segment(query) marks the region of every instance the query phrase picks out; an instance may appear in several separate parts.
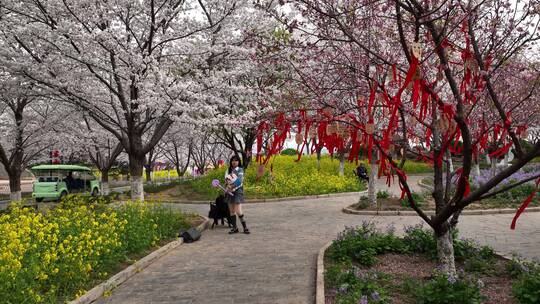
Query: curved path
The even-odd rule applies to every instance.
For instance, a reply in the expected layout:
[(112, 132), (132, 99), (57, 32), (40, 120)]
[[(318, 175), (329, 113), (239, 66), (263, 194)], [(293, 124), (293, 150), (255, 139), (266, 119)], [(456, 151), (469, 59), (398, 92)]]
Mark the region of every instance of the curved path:
[[(316, 258), (318, 250), (347, 226), (357, 225), (366, 220), (376, 221), (381, 228), (394, 224), (400, 231), (403, 226), (420, 223), (419, 218), (411, 216), (399, 217), (375, 217), (344, 214), (340, 209), (358, 200), (356, 196), (341, 197), (270, 203), (248, 204), (244, 206), (247, 222), (252, 231), (251, 235), (238, 234), (230, 236), (225, 228), (221, 227), (205, 231), (200, 241), (181, 246), (160, 259), (113, 291), (111, 297), (100, 299), (97, 303), (176, 303), (212, 303), (299, 303), (314, 303)], [(501, 253), (508, 255), (515, 251), (528, 258), (540, 258), (540, 213), (526, 213), (521, 216), (516, 232), (508, 228), (513, 215), (462, 216), (459, 226), (463, 237), (473, 238), (483, 244), (489, 244)], [(174, 205), (174, 207), (207, 215), (208, 205)]]

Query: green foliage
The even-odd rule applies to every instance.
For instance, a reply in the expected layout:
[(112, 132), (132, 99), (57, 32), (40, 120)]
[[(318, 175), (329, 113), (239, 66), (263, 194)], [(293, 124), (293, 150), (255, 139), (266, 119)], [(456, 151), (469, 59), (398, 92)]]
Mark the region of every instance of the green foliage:
[(376, 255), (384, 253), (404, 253), (408, 252), (407, 245), (403, 242), (401, 238), (396, 237), (392, 232), (384, 233), (377, 230), (373, 224), (364, 222), (362, 225), (355, 228), (349, 227), (344, 230), (327, 250), (327, 255), (336, 262), (347, 262), (354, 261), (362, 265), (367, 266), (374, 265), (377, 261)]
[(292, 148), (289, 148), (285, 149), (280, 153), (281, 155), (296, 156), (297, 154), (297, 150)]
[(376, 304), (388, 303), (387, 291), (382, 286), (386, 278), (382, 273), (363, 272), (357, 267), (344, 264), (331, 265), (325, 272), (325, 280), (328, 285), (334, 287), (330, 292), (335, 293), (335, 299), (334, 303), (345, 304), (358, 304), (363, 297), (368, 301), (365, 303), (378, 303)]
[(144, 191), (147, 193), (157, 193), (166, 190), (171, 189), (180, 184), (180, 182), (178, 181), (172, 181), (168, 183), (156, 184), (150, 184), (144, 185)]
[(410, 247), (412, 252), (415, 252), (425, 254), (432, 259), (437, 259), (437, 244), (435, 236), (433, 232), (425, 229), (424, 230), (422, 225), (416, 225), (416, 226), (405, 227), (405, 233), (404, 240)]
[(389, 197), (390, 196), (388, 192), (384, 190), (379, 190), (376, 195), (377, 199), (384, 199)]
[[(364, 184), (359, 183), (357, 178), (353, 174), (354, 164), (350, 163), (345, 163), (345, 176), (339, 176), (339, 161), (333, 160), (328, 156), (323, 156), (321, 160), (321, 169), (317, 171), (316, 156), (303, 156), (299, 162), (295, 162), (296, 157), (283, 155), (273, 157), (271, 161), (273, 165), (273, 174), (269, 173), (270, 165), (267, 166), (265, 173), (260, 180), (256, 179), (256, 173), (258, 164), (252, 163), (246, 171), (244, 183), (244, 192), (246, 198), (258, 198), (281, 197), (324, 194), (329, 193), (349, 192), (360, 191), (365, 188)], [(193, 191), (204, 196), (209, 199), (216, 197), (221, 190), (211, 187), (211, 180), (216, 179), (223, 181), (226, 168), (222, 168), (209, 171), (205, 176), (190, 181), (186, 181), (185, 184), (191, 187)]]
[(517, 261), (513, 260), (513, 262), (508, 268), (514, 276), (517, 276), (517, 281), (514, 282), (512, 286), (512, 295), (517, 299), (520, 304), (533, 304), (540, 303), (540, 269), (537, 265), (530, 263)]
[[(487, 246), (480, 246), (469, 240), (464, 240), (458, 239), (458, 231), (453, 229), (452, 233), (454, 250), (454, 255), (457, 261), (465, 261), (473, 259), (477, 260), (471, 262), (471, 270), (475, 270), (475, 267), (480, 267), (478, 262), (481, 261), (484, 265), (488, 266), (491, 261), (495, 256), (493, 249)], [(404, 240), (409, 246), (411, 251), (425, 254), (433, 260), (437, 260), (437, 240), (433, 231), (423, 229), (422, 225), (406, 227), (405, 232)], [(484, 271), (487, 269), (476, 269), (479, 270)]]
[(357, 204), (357, 208), (360, 209), (365, 209), (369, 207), (370, 205), (368, 198), (369, 197), (363, 196), (361, 196)]
[(513, 278), (517, 278), (521, 276), (522, 275), (527, 274), (530, 270), (531, 269), (535, 269), (536, 265), (530, 262), (520, 260), (515, 257), (513, 257), (506, 265), (506, 272)]
[[(354, 228), (349, 227), (344, 230), (326, 251), (326, 256), (334, 265), (326, 270), (327, 283), (336, 289), (336, 303), (357, 303), (362, 296), (366, 296), (370, 303), (387, 303), (374, 301), (368, 296), (376, 290), (378, 294), (385, 295), (386, 290), (380, 286), (386, 286), (379, 280), (370, 280), (368, 273), (361, 273), (359, 269), (351, 265), (371, 266), (377, 263), (377, 255), (387, 253), (407, 254), (412, 253), (423, 253), (432, 258), (436, 258), (436, 238), (432, 232), (424, 229), (420, 226), (408, 227), (404, 237), (395, 236), (392, 229), (386, 232), (382, 232), (376, 229), (373, 223), (365, 222)], [(471, 304), (480, 303), (484, 298), (480, 293), (479, 285), (467, 279), (449, 279), (445, 276), (438, 274), (431, 280), (427, 282), (410, 281), (406, 282), (403, 289), (415, 299), (415, 303), (460, 303)], [(471, 270), (478, 272), (486, 270), (494, 257), (494, 251), (488, 247), (480, 247), (469, 241), (457, 240), (457, 232), (453, 234), (455, 246), (455, 253), (458, 258), (465, 260)], [(387, 301), (387, 297), (381, 297), (382, 301)]]
[(409, 280), (405, 285), (405, 290), (415, 298), (415, 303), (424, 304), (453, 304), (457, 303), (464, 304), (479, 304), (486, 298), (481, 295), (479, 286), (476, 283), (466, 279), (458, 279), (450, 278), (445, 275), (440, 274), (435, 276), (435, 278), (425, 283), (413, 280)]
[[(414, 192), (411, 194), (416, 204), (419, 208), (422, 208), (424, 204), (425, 200), (425, 198), (423, 194), (419, 194)], [(407, 197), (406, 196), (402, 199), (400, 199), (400, 203), (402, 207), (410, 208), (410, 204)]]

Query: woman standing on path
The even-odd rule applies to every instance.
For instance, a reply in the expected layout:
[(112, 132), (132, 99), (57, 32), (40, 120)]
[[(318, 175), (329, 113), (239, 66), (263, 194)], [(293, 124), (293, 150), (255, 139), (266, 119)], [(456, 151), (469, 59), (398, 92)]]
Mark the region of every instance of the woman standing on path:
[(244, 203), (243, 190), (243, 182), (244, 172), (241, 166), (241, 162), (239, 157), (235, 155), (230, 160), (229, 167), (225, 174), (225, 179), (227, 186), (234, 195), (227, 195), (228, 198), (229, 208), (231, 216), (229, 221), (233, 226), (229, 234), (239, 233), (237, 226), (236, 216), (237, 214), (243, 227), (243, 232), (247, 234), (251, 233), (247, 227), (243, 212), (242, 211), (241, 204)]

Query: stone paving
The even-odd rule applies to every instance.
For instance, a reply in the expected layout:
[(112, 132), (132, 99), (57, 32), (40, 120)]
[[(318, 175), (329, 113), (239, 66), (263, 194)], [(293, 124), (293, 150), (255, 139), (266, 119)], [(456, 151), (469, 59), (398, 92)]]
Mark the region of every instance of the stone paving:
[[(397, 228), (422, 222), (415, 216), (389, 217), (364, 216), (344, 214), (340, 209), (355, 202), (359, 197), (352, 196), (268, 203), (246, 204), (244, 210), (252, 235), (237, 234), (230, 236), (225, 228), (221, 227), (205, 231), (200, 241), (190, 244), (182, 245), (130, 279), (114, 291), (110, 297), (98, 300), (98, 303), (245, 303), (314, 303), (316, 258), (318, 250), (347, 226), (357, 225), (366, 220), (375, 221), (381, 228), (392, 224)], [(516, 251), (528, 258), (540, 258), (540, 213), (525, 213), (521, 217), (516, 231), (511, 231), (509, 227), (512, 215), (462, 216), (459, 226), (462, 236), (475, 239), (482, 244), (488, 244), (507, 256)], [(173, 207), (206, 215), (208, 211), (208, 205), (175, 205)]]

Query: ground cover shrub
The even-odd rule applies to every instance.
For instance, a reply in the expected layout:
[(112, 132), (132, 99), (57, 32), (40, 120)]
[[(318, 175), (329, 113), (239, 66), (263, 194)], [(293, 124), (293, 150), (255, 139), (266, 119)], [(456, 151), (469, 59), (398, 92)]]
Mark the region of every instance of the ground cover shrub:
[[(394, 284), (396, 277), (382, 273), (378, 275), (387, 279), (368, 280), (371, 272), (375, 271), (368, 268), (378, 263), (378, 255), (390, 253), (399, 254), (422, 254), (429, 259), (436, 259), (436, 239), (432, 231), (425, 229), (420, 225), (407, 227), (403, 237), (396, 237), (392, 226), (385, 233), (377, 229), (372, 223), (365, 222), (357, 227), (347, 227), (336, 239), (327, 250), (325, 255), (328, 267), (325, 273), (326, 282), (334, 299), (334, 303), (361, 303), (363, 297), (363, 303), (387, 303), (390, 293), (395, 294), (404, 293), (416, 303), (460, 303), (471, 304), (480, 303), (486, 299), (480, 292), (483, 285), (482, 281), (476, 278), (481, 274), (500, 275), (501, 269), (494, 269), (496, 255), (490, 247), (479, 245), (471, 241), (457, 239), (457, 230), (453, 234), (456, 259), (467, 273), (460, 271), (458, 276), (450, 278), (436, 271), (430, 280), (408, 278), (404, 277), (404, 281), (398, 285)], [(534, 286), (536, 277), (528, 274), (528, 278), (524, 279), (522, 285), (514, 284), (516, 290), (527, 288), (538, 290)], [(369, 297), (369, 293), (374, 291), (383, 296), (381, 302), (374, 301)], [(357, 286), (370, 286), (369, 289)], [(533, 291), (530, 297), (535, 300)], [(520, 266), (520, 270), (529, 268)], [(523, 270), (518, 275), (522, 277)]]
[(527, 304), (540, 303), (540, 268), (536, 264), (520, 261), (513, 259), (511, 263), (507, 264), (507, 271), (517, 279), (512, 286), (512, 295), (517, 299), (520, 304)]
[[(503, 206), (508, 205), (515, 206), (521, 203), (534, 189), (534, 180), (531, 181), (504, 192), (498, 194), (487, 200), (493, 204)], [(492, 191), (496, 191), (500, 189), (526, 179), (532, 178), (540, 173), (540, 165), (535, 164), (524, 167), (524, 169), (515, 173), (501, 181)], [(474, 176), (471, 180), (471, 190), (474, 190), (488, 181), (492, 177), (494, 172), (490, 169), (481, 170), (479, 176)], [(540, 205), (540, 199), (537, 195), (530, 204), (536, 206)], [(503, 168), (497, 168), (495, 172), (499, 172)]]
[(365, 266), (371, 266), (377, 262), (376, 255), (384, 253), (405, 253), (409, 251), (408, 245), (400, 238), (395, 236), (391, 231), (384, 233), (376, 229), (373, 223), (365, 222), (361, 226), (355, 227), (347, 227), (344, 231), (339, 234), (337, 238), (327, 250), (327, 255), (335, 261), (342, 262), (355, 262)]
[(375, 303), (379, 304), (388, 303), (388, 299), (387, 292), (383, 286), (385, 278), (383, 274), (362, 271), (354, 266), (348, 267), (341, 265), (335, 265), (326, 270), (326, 275), (329, 280), (329, 284), (338, 287), (331, 291), (331, 292), (335, 294), (335, 303), (344, 304), (354, 304), (363, 303), (361, 304)]
[(293, 156), (297, 155), (297, 150), (292, 148), (288, 148), (283, 150), (282, 150), (280, 154), (282, 155), (286, 155)]
[[(424, 195), (423, 194), (419, 194), (415, 192), (414, 192), (411, 194), (416, 204), (419, 208), (422, 208), (423, 207), (426, 200)], [(407, 197), (402, 198), (404, 199), (400, 199), (400, 204), (402, 207), (411, 208), (409, 201)]]
[[(295, 162), (296, 156), (279, 155), (272, 158), (273, 173), (270, 172), (270, 165), (268, 165), (263, 176), (257, 181), (257, 163), (252, 163), (246, 171), (244, 183), (245, 198), (261, 198), (312, 195), (331, 193), (360, 191), (365, 189), (365, 184), (359, 182), (352, 172), (356, 166), (352, 163), (345, 163), (345, 176), (338, 176), (340, 162), (336, 159), (332, 160), (329, 156), (323, 156), (321, 160), (321, 169), (317, 171), (316, 156), (303, 156), (299, 162)], [(209, 199), (214, 199), (221, 191), (211, 187), (211, 180), (216, 179), (223, 181), (226, 167), (209, 171), (205, 176), (182, 183), (192, 188), (194, 192), (203, 195)]]
[[(432, 232), (424, 229), (420, 225), (407, 228), (405, 237), (395, 237), (393, 227), (384, 233), (376, 228), (372, 223), (366, 222), (357, 227), (348, 227), (343, 231), (326, 251), (326, 256), (330, 263), (325, 274), (326, 282), (334, 296), (334, 303), (388, 303), (388, 290), (404, 290), (417, 303), (460, 303), (471, 304), (480, 303), (484, 298), (480, 293), (480, 286), (471, 278), (462, 277), (458, 278), (449, 278), (438, 273), (430, 280), (426, 282), (411, 280), (406, 281), (402, 287), (391, 286), (391, 278), (387, 275), (381, 273), (374, 275), (370, 270), (360, 269), (356, 265), (367, 267), (372, 266), (377, 263), (377, 255), (388, 253), (406, 254), (417, 253), (424, 253), (431, 259), (436, 251), (436, 242)], [(457, 240), (457, 255), (462, 258), (491, 259), (495, 256), (490, 248), (475, 246), (473, 242)], [(372, 294), (378, 295), (374, 298), (369, 296)]]
[(479, 304), (486, 298), (481, 295), (478, 282), (474, 282), (471, 278), (457, 278), (447, 277), (446, 275), (438, 274), (431, 280), (425, 283), (414, 280), (408, 281), (405, 285), (405, 290), (415, 299), (415, 303), (422, 304), (453, 304), (457, 303), (464, 304)]
[(79, 196), (72, 196), (65, 199), (58, 207), (42, 213), (26, 208), (13, 207), (8, 214), (0, 215), (0, 291), (4, 303), (59, 303), (79, 296), (98, 282), (110, 276), (110, 272), (117, 268), (120, 262), (126, 261), (132, 256), (158, 244), (158, 242), (175, 237), (180, 229), (185, 229), (188, 225), (183, 214), (152, 203), (128, 203), (115, 209), (101, 203), (89, 203)]
[(384, 190), (379, 190), (376, 195), (377, 198), (380, 199), (388, 198), (390, 196), (388, 192)]
[(180, 181), (171, 181), (171, 182), (159, 184), (150, 184), (144, 185), (144, 191), (147, 193), (157, 193), (166, 190), (171, 189), (175, 187), (180, 184)]

